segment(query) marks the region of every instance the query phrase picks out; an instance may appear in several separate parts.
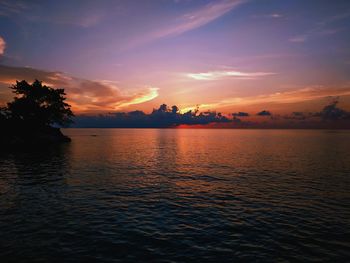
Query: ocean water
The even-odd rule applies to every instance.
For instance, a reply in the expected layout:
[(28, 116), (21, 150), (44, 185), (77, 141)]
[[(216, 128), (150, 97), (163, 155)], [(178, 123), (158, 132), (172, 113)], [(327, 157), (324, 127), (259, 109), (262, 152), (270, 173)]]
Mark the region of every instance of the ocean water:
[(340, 262), (350, 261), (350, 131), (302, 130), (224, 130), (202, 129), (67, 129), (63, 132), (72, 138), (72, 143), (53, 148), (0, 154), (0, 262), (85, 262), (89, 261), (108, 262), (271, 262), (319, 261)]

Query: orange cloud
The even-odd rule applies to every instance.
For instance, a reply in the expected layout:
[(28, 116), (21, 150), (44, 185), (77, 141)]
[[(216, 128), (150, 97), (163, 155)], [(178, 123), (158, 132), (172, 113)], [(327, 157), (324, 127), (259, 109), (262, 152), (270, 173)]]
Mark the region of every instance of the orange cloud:
[(300, 89), (282, 92), (278, 92), (271, 94), (262, 95), (249, 97), (240, 97), (230, 98), (215, 102), (193, 106), (182, 109), (182, 112), (185, 112), (189, 110), (193, 110), (197, 107), (204, 109), (216, 109), (233, 106), (248, 106), (264, 104), (283, 104), (296, 103), (315, 100), (321, 99), (334, 96), (346, 96), (350, 95), (350, 86), (338, 88), (318, 86), (313, 86)]
[(158, 97), (158, 89), (154, 87), (145, 87), (134, 92), (123, 92), (114, 82), (108, 81), (98, 81), (82, 79), (69, 76), (61, 72), (54, 72), (46, 71), (25, 67), (17, 67), (1, 66), (0, 64), (0, 102), (4, 103), (8, 99), (10, 91), (7, 87), (13, 84), (18, 80), (26, 80), (30, 82), (36, 79), (43, 81), (44, 84), (57, 88), (64, 88), (67, 94), (68, 101), (72, 106), (74, 111), (82, 113), (83, 112), (102, 112), (119, 110), (128, 106), (143, 103)]
[(0, 55), (4, 54), (4, 52), (6, 47), (6, 43), (4, 39), (0, 36)]

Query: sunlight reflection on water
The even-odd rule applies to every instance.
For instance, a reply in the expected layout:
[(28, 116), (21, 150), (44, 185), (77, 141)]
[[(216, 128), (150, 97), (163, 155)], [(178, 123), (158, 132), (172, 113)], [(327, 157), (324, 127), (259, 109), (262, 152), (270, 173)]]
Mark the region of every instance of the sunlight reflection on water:
[(68, 129), (63, 131), (72, 138), (72, 143), (40, 152), (4, 153), (0, 154), (0, 248), (0, 257), (9, 261), (66, 261), (89, 260), (112, 261), (198, 261), (229, 262), (235, 259), (252, 261), (257, 260), (273, 261), (316, 260), (344, 260), (349, 258), (350, 210), (350, 131), (282, 130), (126, 129)]

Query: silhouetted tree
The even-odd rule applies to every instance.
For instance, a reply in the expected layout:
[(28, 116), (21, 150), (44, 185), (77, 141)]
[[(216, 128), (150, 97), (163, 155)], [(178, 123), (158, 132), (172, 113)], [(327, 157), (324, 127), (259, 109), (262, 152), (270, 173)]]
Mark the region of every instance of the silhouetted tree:
[(174, 115), (175, 114), (179, 111), (179, 108), (175, 105), (171, 107), (171, 111)]
[(45, 85), (42, 85), (42, 82), (35, 80), (31, 85), (24, 80), (17, 83), (11, 87), (16, 96), (13, 101), (7, 104), (7, 108), (6, 109), (9, 115), (9, 118), (16, 122), (21, 122), (34, 127), (44, 127), (56, 124), (63, 126), (69, 125), (72, 121), (73, 114), (70, 108), (70, 105), (65, 102), (66, 98), (65, 97), (64, 89), (54, 89)]
[(162, 106), (161, 104), (158, 110), (160, 112), (167, 112), (168, 110), (168, 108), (166, 104), (162, 104)]
[(4, 127), (6, 125), (7, 119), (7, 115), (6, 108), (1, 108), (0, 106), (0, 127)]

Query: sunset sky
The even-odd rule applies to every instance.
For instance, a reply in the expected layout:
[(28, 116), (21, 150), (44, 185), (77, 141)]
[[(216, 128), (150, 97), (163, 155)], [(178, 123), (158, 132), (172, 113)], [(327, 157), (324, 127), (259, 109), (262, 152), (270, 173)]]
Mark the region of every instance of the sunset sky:
[(350, 110), (350, 0), (282, 0), (186, 0), (92, 1), (0, 0), (0, 105), (13, 97), (8, 87), (16, 81), (24, 79), (31, 81), (36, 78), (54, 87), (65, 88), (70, 103), (76, 113), (99, 113), (117, 111), (141, 110), (149, 112), (163, 103), (170, 105), (176, 104), (181, 109), (190, 109), (198, 105), (203, 110), (211, 109), (227, 113), (239, 111), (256, 112), (264, 109), (280, 113), (319, 110), (333, 96), (340, 97), (341, 107)]

